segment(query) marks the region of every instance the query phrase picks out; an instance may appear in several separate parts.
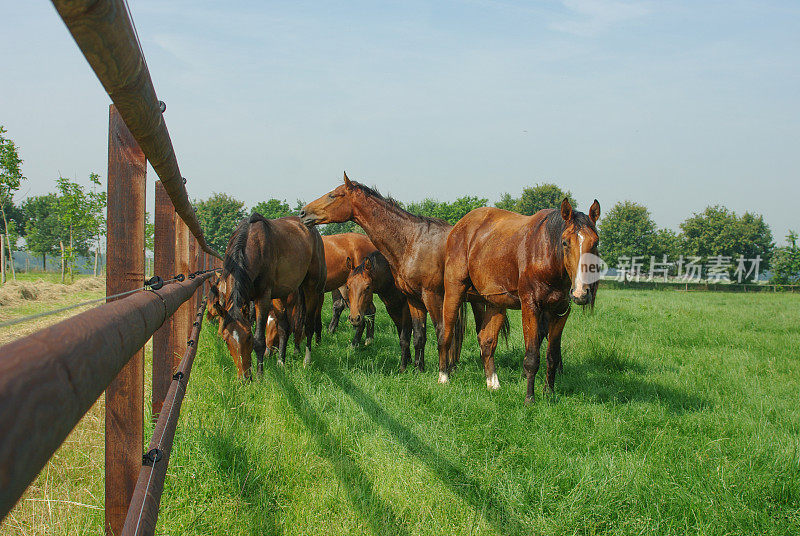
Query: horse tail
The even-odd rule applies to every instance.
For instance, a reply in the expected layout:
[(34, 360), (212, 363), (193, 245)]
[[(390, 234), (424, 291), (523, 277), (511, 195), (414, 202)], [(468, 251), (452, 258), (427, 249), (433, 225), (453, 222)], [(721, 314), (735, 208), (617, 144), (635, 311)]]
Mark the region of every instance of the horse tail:
[(250, 224), (255, 220), (252, 215), (251, 218), (242, 220), (234, 232), (229, 242), (224, 261), (223, 277), (228, 274), (232, 275), (233, 281), (231, 292), (231, 299), (232, 305), (230, 313), (233, 318), (242, 322), (246, 322), (242, 312), (249, 302), (254, 290), (253, 282), (248, 272), (247, 255), (247, 244)]
[(461, 304), (453, 329), (454, 330), (452, 342), (447, 357), (448, 367), (453, 367), (459, 362), (461, 350), (464, 338), (466, 325), (467, 324), (466, 309), (467, 301)]
[(508, 346), (508, 340), (510, 333), (510, 324), (507, 313), (504, 312), (504, 317), (502, 325), (501, 325), (499, 333), (503, 339), (506, 349)]

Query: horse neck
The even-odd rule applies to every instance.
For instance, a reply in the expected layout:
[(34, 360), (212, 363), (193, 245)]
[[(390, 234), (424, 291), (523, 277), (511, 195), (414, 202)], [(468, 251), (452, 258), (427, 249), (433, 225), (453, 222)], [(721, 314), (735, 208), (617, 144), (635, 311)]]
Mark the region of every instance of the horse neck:
[(534, 255), (539, 263), (543, 259), (547, 262), (550, 282), (551, 285), (562, 286), (565, 279), (569, 279), (569, 275), (566, 273), (563, 254), (563, 249), (559, 247), (558, 241), (554, 241), (546, 230), (546, 226), (543, 221), (540, 225), (535, 225), (532, 238), (536, 241), (540, 243), (544, 250), (541, 254)]
[(376, 248), (385, 255), (390, 263), (397, 263), (403, 256), (403, 252), (407, 244), (414, 240), (417, 222), (406, 212), (383, 199), (378, 199), (370, 196), (357, 194), (351, 198), (353, 210), (353, 220), (362, 227)]

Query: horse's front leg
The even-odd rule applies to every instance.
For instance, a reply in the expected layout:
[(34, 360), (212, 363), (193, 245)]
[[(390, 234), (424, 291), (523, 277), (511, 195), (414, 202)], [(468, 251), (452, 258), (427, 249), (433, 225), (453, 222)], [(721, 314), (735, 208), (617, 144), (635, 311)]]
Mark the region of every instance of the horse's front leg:
[(525, 345), (525, 356), (523, 362), (523, 368), (527, 378), (526, 398), (525, 399), (526, 404), (530, 404), (534, 402), (534, 381), (540, 365), (540, 350), (541, 338), (539, 334), (538, 324), (540, 319), (538, 317), (538, 309), (531, 296), (528, 296), (521, 300), (522, 317), (522, 321)]
[(254, 334), (254, 349), (257, 361), (257, 371), (260, 377), (263, 375), (263, 363), (266, 350), (266, 338), (265, 336), (267, 320), (271, 303), (268, 292), (267, 295), (255, 301), (255, 308), (256, 318), (255, 320), (256, 326)]
[(548, 344), (546, 357), (547, 361), (547, 382), (544, 389), (545, 392), (552, 392), (554, 387), (555, 374), (560, 368), (563, 372), (561, 349), (561, 339), (564, 328), (569, 315), (569, 311), (562, 316), (555, 316), (550, 322), (548, 329)]
[(331, 292), (333, 315), (330, 323), (328, 327), (328, 332), (332, 334), (337, 329), (342, 311), (346, 308), (346, 304), (342, 294), (338, 288)]
[(366, 338), (364, 342), (365, 345), (368, 345), (372, 343), (374, 339), (374, 324), (376, 313), (376, 309), (374, 303), (370, 303), (367, 309), (364, 320), (366, 324)]

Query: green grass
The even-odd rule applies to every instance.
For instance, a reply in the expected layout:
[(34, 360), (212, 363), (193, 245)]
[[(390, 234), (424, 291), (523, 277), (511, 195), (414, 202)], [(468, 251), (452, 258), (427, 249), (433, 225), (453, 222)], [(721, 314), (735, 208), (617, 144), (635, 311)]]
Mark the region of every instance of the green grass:
[[(171, 460), (159, 521), (159, 534), (735, 534), (800, 534), (800, 358), (800, 295), (750, 295), (601, 289), (593, 316), (574, 309), (564, 335), (564, 374), (557, 376), (555, 397), (541, 398), (542, 371), (537, 379), (537, 403), (525, 407), (521, 374), (522, 342), (519, 313), (512, 313), (510, 346), (497, 348), (501, 391), (487, 393), (473, 328), (465, 343), (461, 366), (448, 386), (437, 385), (434, 366), (424, 373), (397, 373), (399, 348), (387, 317), (380, 307), (374, 345), (350, 351), (347, 324), (314, 349), (314, 365), (304, 370), (301, 355), (290, 357), (286, 369), (267, 366), (263, 380), (245, 384), (237, 381), (234, 367), (213, 326), (204, 329)], [(435, 364), (435, 337), (428, 332), (427, 363)]]

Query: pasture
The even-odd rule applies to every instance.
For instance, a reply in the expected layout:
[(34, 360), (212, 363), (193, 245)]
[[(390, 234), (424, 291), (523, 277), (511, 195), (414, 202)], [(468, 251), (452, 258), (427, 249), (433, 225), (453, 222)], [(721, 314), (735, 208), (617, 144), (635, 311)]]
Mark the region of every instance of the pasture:
[[(600, 289), (594, 314), (574, 308), (564, 336), (564, 374), (557, 377), (554, 397), (542, 398), (540, 381), (534, 406), (525, 406), (521, 364), (522, 348), (519, 312), (512, 313), (510, 346), (498, 345), (497, 362), (501, 390), (487, 392), (471, 322), (460, 366), (448, 386), (436, 384), (435, 339), (429, 332), (427, 372), (398, 374), (398, 343), (380, 303), (373, 346), (349, 350), (350, 329), (345, 320), (333, 337), (324, 332), (322, 346), (315, 349), (313, 366), (304, 370), (301, 355), (288, 355), (285, 370), (268, 362), (262, 382), (240, 383), (228, 352), (211, 324), (204, 328), (171, 459), (159, 521), (159, 534), (634, 534), (800, 534), (800, 358), (800, 296), (784, 294), (740, 294)], [(61, 504), (56, 534), (101, 533), (102, 510)], [(102, 484), (94, 497), (62, 490), (64, 498), (102, 507)], [(102, 479), (102, 457), (85, 461), (83, 480)], [(0, 533), (20, 535), (7, 520)], [(89, 440), (102, 450), (102, 434), (93, 434)], [(87, 443), (62, 446), (87, 452)], [(331, 319), (329, 298), (322, 321)]]

